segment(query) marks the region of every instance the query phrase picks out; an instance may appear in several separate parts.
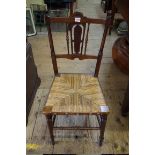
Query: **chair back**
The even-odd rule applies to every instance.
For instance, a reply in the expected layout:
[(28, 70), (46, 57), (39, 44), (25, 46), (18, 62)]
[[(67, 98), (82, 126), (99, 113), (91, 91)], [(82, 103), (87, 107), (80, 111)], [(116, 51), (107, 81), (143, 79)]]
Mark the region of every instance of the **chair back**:
[[(58, 70), (56, 58), (65, 58), (73, 60), (73, 59), (78, 58), (79, 60), (88, 59), (97, 59), (95, 71), (94, 76), (97, 77), (98, 77), (98, 75), (100, 67), (103, 54), (103, 50), (107, 34), (110, 24), (111, 20), (107, 18), (106, 20), (102, 19), (98, 19), (88, 18), (84, 16), (83, 15), (81, 12), (75, 12), (72, 16), (68, 17), (58, 17), (52, 18), (48, 16), (46, 16), (45, 20), (46, 20), (48, 32), (49, 42), (51, 51), (51, 55), (53, 66), (54, 72), (57, 77), (58, 73)], [(56, 54), (54, 48), (53, 40), (52, 35), (51, 23), (65, 23), (66, 25), (66, 37), (67, 49), (67, 53), (65, 54)], [(100, 48), (97, 56), (87, 54), (87, 49), (89, 30), (90, 24), (100, 24), (105, 25), (101, 41)]]

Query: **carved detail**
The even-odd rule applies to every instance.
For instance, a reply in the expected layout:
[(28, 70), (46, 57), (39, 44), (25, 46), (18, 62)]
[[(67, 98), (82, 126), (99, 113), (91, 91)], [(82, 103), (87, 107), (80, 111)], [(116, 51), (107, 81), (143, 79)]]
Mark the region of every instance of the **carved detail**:
[[(81, 53), (82, 55), (83, 47), (83, 46), (85, 35), (86, 24), (73, 23), (69, 24), (68, 24), (66, 33), (69, 33), (67, 32), (70, 31), (70, 36), (71, 50), (72, 54), (79, 54)], [(72, 16), (73, 17), (83, 18), (83, 14), (79, 12), (75, 12)], [(67, 44), (68, 44), (69, 40), (68, 42), (67, 38), (66, 36)], [(74, 50), (73, 48), (74, 45)], [(67, 35), (69, 34), (65, 35), (67, 36)]]
[(68, 55), (69, 53), (69, 40), (68, 29), (68, 25), (66, 23), (66, 37), (67, 45)]
[(88, 24), (87, 28), (87, 32), (85, 41), (85, 45), (84, 54), (86, 55), (87, 46), (88, 42), (88, 38), (89, 28), (90, 24)]
[(81, 55), (83, 51), (83, 49), (84, 40), (85, 36), (86, 24), (84, 24), (83, 27), (83, 33), (82, 40), (81, 51)]
[(80, 50), (81, 38), (82, 33), (82, 29), (81, 26), (77, 25), (76, 25), (74, 29), (74, 50), (76, 54), (78, 54)]
[[(68, 31), (70, 31), (70, 36), (71, 50), (72, 54), (82, 54), (83, 48), (83, 46), (85, 42), (85, 38), (86, 24), (80, 24), (74, 23), (76, 24), (68, 24), (67, 29), (66, 27), (66, 32), (67, 34), (66, 33), (67, 48), (69, 48), (69, 41), (67, 36), (68, 36)], [(74, 46), (74, 50), (73, 48)]]

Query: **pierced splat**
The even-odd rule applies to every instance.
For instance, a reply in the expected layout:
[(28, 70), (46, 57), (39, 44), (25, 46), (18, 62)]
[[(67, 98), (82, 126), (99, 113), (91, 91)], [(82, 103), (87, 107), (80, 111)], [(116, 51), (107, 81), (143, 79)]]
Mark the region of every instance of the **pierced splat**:
[[(84, 40), (85, 37), (86, 23), (82, 24), (80, 24), (77, 22), (73, 24), (72, 23), (67, 25), (66, 26), (66, 38), (67, 44), (68, 54), (70, 50), (69, 47), (69, 39), (70, 39), (71, 47), (71, 54), (82, 54), (83, 50)], [(74, 13), (72, 17), (74, 17), (83, 18), (83, 14), (82, 14), (78, 12)], [(69, 36), (69, 31), (70, 33), (70, 37)]]
[[(71, 47), (72, 54), (82, 54), (83, 50), (83, 48), (85, 37), (86, 24), (71, 24), (67, 26), (66, 31), (67, 29), (66, 33), (66, 37), (68, 52), (69, 50), (69, 39), (70, 37)], [(70, 32), (70, 36), (69, 38), (68, 31)], [(73, 48), (74, 46), (74, 50), (73, 52)], [(88, 37), (87, 40), (88, 42)], [(87, 34), (88, 36), (88, 33)], [(86, 44), (86, 41), (85, 42)]]
[(82, 28), (78, 25), (76, 25), (74, 29), (74, 50), (77, 55), (80, 51), (81, 38), (82, 32)]

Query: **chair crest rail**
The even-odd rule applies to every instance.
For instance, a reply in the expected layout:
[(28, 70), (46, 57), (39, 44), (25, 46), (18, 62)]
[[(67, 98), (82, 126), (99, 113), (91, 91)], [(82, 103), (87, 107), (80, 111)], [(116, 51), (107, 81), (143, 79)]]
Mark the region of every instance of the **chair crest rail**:
[(52, 18), (48, 16), (45, 17), (46, 23), (55, 23), (53, 22), (58, 23), (65, 23), (69, 24), (70, 23), (75, 24), (79, 23), (80, 24), (88, 23), (93, 24), (104, 24), (109, 25), (111, 24), (111, 20), (109, 19), (106, 20), (102, 19), (98, 19), (92, 18), (82, 17), (80, 20), (80, 22), (76, 22), (75, 20), (76, 16), (74, 17), (56, 17)]

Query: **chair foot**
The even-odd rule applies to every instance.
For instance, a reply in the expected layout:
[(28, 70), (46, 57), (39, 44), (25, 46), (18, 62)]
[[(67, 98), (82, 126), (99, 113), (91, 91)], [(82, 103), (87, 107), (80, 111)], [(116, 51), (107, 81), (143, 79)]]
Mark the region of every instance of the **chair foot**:
[(99, 145), (99, 146), (103, 146), (102, 145), (104, 138), (101, 138), (100, 136)]

